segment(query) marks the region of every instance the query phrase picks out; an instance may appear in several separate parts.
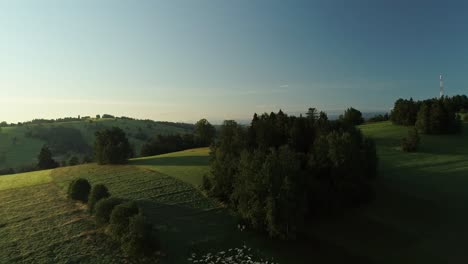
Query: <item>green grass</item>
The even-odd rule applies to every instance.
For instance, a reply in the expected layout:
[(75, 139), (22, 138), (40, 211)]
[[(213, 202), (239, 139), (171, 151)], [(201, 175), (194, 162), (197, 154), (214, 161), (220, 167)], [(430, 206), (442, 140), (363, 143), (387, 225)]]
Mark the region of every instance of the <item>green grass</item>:
[(39, 140), (26, 137), (23, 135), (26, 131), (24, 127), (5, 127), (0, 129), (0, 169), (7, 168), (16, 168), (21, 166), (28, 165), (36, 163), (36, 158), (42, 146), (45, 142)]
[(165, 174), (170, 175), (185, 182), (189, 183), (195, 186), (201, 186), (203, 176), (209, 172), (209, 168), (208, 164), (209, 160), (208, 156), (209, 152), (209, 148), (198, 148), (156, 156), (138, 158), (131, 161), (130, 164), (137, 165), (156, 170)]
[[(113, 196), (136, 200), (143, 209), (149, 220), (157, 227), (163, 250), (167, 256), (161, 259), (162, 263), (186, 263), (191, 253), (204, 253), (236, 247), (246, 244), (254, 249), (257, 255), (273, 257), (282, 263), (305, 263), (310, 257), (304, 253), (312, 248), (322, 251), (319, 256), (327, 256), (326, 259), (335, 259), (344, 260), (343, 254), (336, 255), (336, 251), (333, 246), (313, 240), (306, 243), (270, 241), (266, 236), (250, 232), (241, 232), (237, 230), (237, 220), (221, 204), (203, 195), (194, 185), (198, 185), (199, 178), (182, 181), (183, 175), (192, 175), (192, 166), (202, 166), (207, 172), (207, 148), (180, 152), (132, 161), (129, 165), (115, 166), (99, 166), (95, 164), (59, 168), (55, 170), (0, 177), (0, 199), (7, 202), (0, 205), (2, 216), (0, 223), (0, 235), (6, 239), (0, 240), (0, 263), (32, 262), (51, 263), (63, 262), (68, 257), (81, 263), (114, 263), (122, 254), (117, 245), (106, 237), (87, 214), (84, 207), (69, 201), (65, 198), (65, 191), (70, 181), (79, 177), (87, 178), (92, 184), (105, 183)], [(161, 167), (164, 171), (166, 165), (183, 167), (178, 170), (174, 169), (165, 170), (166, 174), (156, 170)], [(35, 179), (37, 185), (31, 185), (31, 179)], [(146, 161), (143, 165), (137, 165), (141, 160)], [(10, 180), (19, 176), (14, 183)], [(204, 166), (199, 159), (205, 161)]]
[[(148, 122), (140, 120), (106, 119), (95, 119), (90, 122), (88, 120), (64, 122), (47, 124), (43, 124), (44, 127), (62, 126), (75, 128), (80, 130), (85, 140), (89, 146), (93, 146), (95, 131), (105, 128), (109, 128), (115, 126), (122, 128), (126, 132), (130, 142), (134, 147), (136, 155), (139, 155), (142, 145), (146, 142), (133, 137), (140, 129), (150, 137), (159, 134), (167, 135), (168, 134), (178, 134), (189, 133), (192, 131), (167, 124), (157, 123), (153, 123), (149, 127)], [(37, 163), (37, 156), (41, 148), (47, 142), (40, 140), (24, 136), (28, 127), (33, 127), (38, 125), (30, 125), (0, 128), (0, 169), (11, 168), (18, 168), (24, 166), (28, 166)], [(55, 156), (56, 159), (61, 160), (63, 156)], [(81, 153), (74, 153), (79, 156)]]
[(392, 125), (390, 121), (360, 126), (364, 133), (376, 140), (380, 162), (380, 177), (376, 183), (377, 199), (370, 205), (359, 210), (346, 213), (339, 219), (320, 222), (310, 232), (322, 239), (343, 247), (347, 251), (354, 255), (364, 256), (370, 261), (376, 263), (465, 263), (468, 257), (465, 253), (465, 246), (468, 242), (468, 210), (467, 206), (468, 196), (466, 189), (468, 185), (468, 125), (464, 124), (464, 133), (459, 135), (422, 136), (420, 149), (415, 153), (405, 153), (400, 150), (399, 145), (402, 138), (407, 135), (408, 128)]
[(37, 185), (47, 183), (52, 181), (52, 178), (50, 176), (51, 170), (44, 170), (42, 171), (32, 172), (2, 176), (1, 175), (0, 184), (0, 191), (10, 189), (14, 189), (29, 186)]
[(81, 206), (67, 200), (64, 194), (68, 184), (73, 178), (82, 177), (89, 179), (93, 184), (102, 183), (106, 184), (114, 196), (137, 200), (158, 230), (164, 252), (168, 255), (162, 259), (162, 263), (184, 263), (191, 252), (211, 252), (245, 244), (257, 250), (259, 255), (272, 256), (281, 263), (463, 263), (468, 260), (465, 248), (468, 243), (468, 194), (465, 190), (468, 185), (468, 123), (462, 135), (422, 136), (421, 147), (417, 153), (404, 153), (399, 148), (400, 139), (405, 136), (409, 128), (391, 125), (388, 121), (360, 126), (364, 133), (376, 140), (380, 161), (380, 176), (376, 183), (377, 199), (369, 205), (355, 210), (350, 210), (334, 218), (309, 221), (309, 238), (293, 242), (285, 242), (270, 240), (263, 235), (250, 232), (241, 232), (236, 229), (236, 219), (217, 202), (204, 196), (197, 188), (201, 182), (201, 177), (208, 172), (208, 148), (203, 148), (132, 160), (128, 165), (116, 166), (101, 166), (90, 164), (11, 176), (0, 176), (0, 263), (59, 263), (69, 259), (86, 263), (110, 263), (119, 262), (122, 255), (118, 246), (110, 240), (97, 228)]

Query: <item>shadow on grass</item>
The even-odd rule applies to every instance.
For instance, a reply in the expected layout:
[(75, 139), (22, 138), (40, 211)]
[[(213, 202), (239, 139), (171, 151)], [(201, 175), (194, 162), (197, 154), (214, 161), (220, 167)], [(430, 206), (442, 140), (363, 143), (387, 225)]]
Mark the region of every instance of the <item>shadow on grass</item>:
[(131, 165), (144, 165), (165, 166), (204, 166), (208, 165), (209, 161), (209, 156), (182, 156), (180, 157), (157, 157), (144, 159), (132, 160), (128, 163)]
[(167, 254), (162, 263), (188, 263), (187, 258), (193, 253), (199, 254), (213, 253), (246, 245), (252, 248), (255, 255), (268, 260), (273, 257), (276, 262), (283, 263), (307, 263), (311, 261), (323, 263), (343, 263), (347, 261), (360, 261), (358, 263), (370, 263), (367, 258), (354, 256), (348, 253), (345, 249), (331, 243), (311, 237), (303, 238), (296, 241), (282, 241), (275, 239), (269, 239), (268, 235), (250, 231), (237, 231), (237, 219), (228, 210), (223, 208), (207, 210), (198, 209), (176, 205), (169, 205), (149, 200), (140, 200), (138, 201), (149, 221), (153, 223), (156, 228), (163, 250)]

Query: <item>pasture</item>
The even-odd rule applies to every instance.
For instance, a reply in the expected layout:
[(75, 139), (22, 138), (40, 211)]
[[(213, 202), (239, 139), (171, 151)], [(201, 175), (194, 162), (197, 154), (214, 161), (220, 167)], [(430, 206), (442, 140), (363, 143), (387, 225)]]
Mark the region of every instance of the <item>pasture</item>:
[[(33, 130), (38, 127), (49, 128), (58, 126), (75, 128), (80, 131), (87, 145), (92, 147), (94, 142), (94, 133), (99, 130), (116, 126), (119, 127), (125, 131), (130, 142), (134, 148), (136, 155), (139, 155), (142, 145), (146, 142), (137, 135), (145, 135), (149, 138), (159, 134), (165, 135), (170, 134), (178, 134), (191, 133), (192, 130), (178, 125), (174, 123), (165, 123), (140, 120), (134, 120), (105, 118), (100, 119), (92, 119), (86, 120), (39, 124), (27, 124), (22, 126), (6, 127), (0, 128), (0, 169), (15, 168), (26, 166), (30, 166), (37, 163), (37, 156), (42, 146), (48, 142), (39, 139), (26, 136), (27, 132)], [(60, 160), (70, 158), (66, 155), (59, 155), (55, 154), (55, 159)], [(80, 158), (83, 153), (71, 153), (68, 155), (76, 155)]]
[(468, 208), (467, 204), (468, 196), (466, 189), (468, 185), (468, 124), (464, 123), (464, 132), (459, 135), (422, 136), (419, 150), (415, 153), (404, 153), (399, 149), (400, 139), (407, 135), (408, 128), (392, 125), (389, 121), (361, 126), (362, 132), (375, 139), (380, 160), (379, 171), (379, 178), (376, 183), (377, 198), (372, 204), (359, 210), (346, 213), (338, 219), (320, 222), (311, 229), (311, 233), (321, 239), (342, 247), (351, 254), (366, 257), (370, 263), (463, 263), (468, 261), (465, 246), (468, 242)]
[(89, 179), (92, 184), (105, 183), (113, 196), (137, 200), (150, 220), (157, 228), (165, 256), (160, 263), (186, 263), (191, 253), (203, 254), (240, 246), (244, 244), (254, 249), (257, 255), (272, 257), (279, 263), (341, 263), (358, 261), (362, 263), (462, 263), (468, 260), (464, 247), (468, 242), (468, 212), (466, 187), (468, 183), (468, 124), (461, 135), (422, 136), (420, 149), (415, 153), (404, 153), (399, 148), (400, 139), (405, 136), (409, 128), (391, 125), (388, 121), (361, 126), (362, 132), (376, 140), (380, 161), (380, 177), (375, 184), (377, 195), (376, 200), (367, 206), (346, 212), (328, 219), (310, 220), (307, 236), (293, 242), (272, 241), (262, 234), (237, 230), (237, 219), (219, 203), (207, 197), (198, 189), (203, 175), (209, 172), (207, 148), (196, 149), (156, 156), (133, 159), (128, 165), (113, 166), (90, 164), (8, 176), (0, 176), (0, 253), (0, 263), (28, 263), (34, 260), (41, 263), (64, 263), (69, 260), (82, 263), (116, 263), (129, 262), (123, 256), (118, 246), (98, 229), (81, 204), (68, 201), (65, 196), (67, 185), (74, 178), (81, 177)]

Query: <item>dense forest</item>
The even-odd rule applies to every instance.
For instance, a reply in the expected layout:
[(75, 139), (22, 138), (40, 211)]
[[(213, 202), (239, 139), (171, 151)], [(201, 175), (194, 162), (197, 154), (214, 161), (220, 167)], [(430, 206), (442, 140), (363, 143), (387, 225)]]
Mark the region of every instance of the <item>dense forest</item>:
[(285, 239), (293, 239), (301, 232), (301, 228), (308, 217), (335, 212), (346, 208), (358, 206), (373, 199), (372, 181), (377, 175), (377, 156), (374, 142), (362, 134), (354, 125), (363, 121), (355, 110), (348, 110), (343, 117), (335, 121), (330, 121), (325, 113), (311, 107), (305, 116), (289, 116), (281, 111), (259, 116), (255, 114), (249, 127), (242, 126), (233, 121), (225, 121), (221, 127), (218, 138), (211, 148), (211, 167), (212, 177), (204, 177), (203, 187), (208, 194), (219, 199), (234, 209), (247, 225), (258, 230), (266, 231), (270, 236)]
[(458, 95), (451, 97), (444, 97), (437, 99), (429, 99), (421, 101), (414, 101), (412, 98), (408, 100), (402, 99), (398, 99), (395, 103), (394, 108), (391, 114), (390, 118), (394, 124), (409, 126), (415, 125), (420, 132), (427, 134), (444, 134), (457, 133), (461, 131), (460, 117), (457, 113), (464, 112), (468, 109), (468, 97), (465, 95)]

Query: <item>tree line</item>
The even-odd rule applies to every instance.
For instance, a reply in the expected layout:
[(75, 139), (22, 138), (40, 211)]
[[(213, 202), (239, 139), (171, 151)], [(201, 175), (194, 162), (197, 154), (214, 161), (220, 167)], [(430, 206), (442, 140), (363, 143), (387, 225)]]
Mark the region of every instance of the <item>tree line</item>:
[(378, 161), (374, 141), (363, 136), (360, 130), (355, 127), (355, 123), (363, 122), (352, 109), (337, 121), (330, 121), (325, 113), (311, 107), (305, 116), (289, 116), (282, 112), (259, 115), (255, 114), (249, 126), (245, 127), (233, 121), (225, 121), (221, 127), (216, 141), (211, 147), (211, 177), (206, 176), (203, 181), (203, 187), (209, 195), (216, 198), (229, 205), (252, 228), (265, 231), (271, 236), (286, 239), (293, 239), (299, 234), (308, 217), (315, 217), (348, 208), (358, 206), (369, 201), (373, 198), (372, 180), (377, 177), (377, 165)]
[(461, 122), (458, 113), (466, 111), (468, 108), (468, 97), (465, 95), (457, 95), (452, 97), (444, 97), (437, 99), (429, 99), (421, 101), (414, 101), (411, 97), (409, 100), (403, 99), (398, 99), (395, 103), (390, 116), (391, 121), (395, 124), (407, 126), (411, 126), (415, 125), (418, 130), (419, 131), (426, 134), (444, 134), (457, 133), (461, 131)]
[(141, 156), (149, 156), (156, 155), (178, 151), (192, 148), (203, 147), (209, 146), (213, 141), (216, 135), (216, 131), (213, 125), (209, 123), (206, 119), (200, 119), (195, 125), (193, 129), (193, 134), (185, 134), (163, 135), (158, 135), (152, 138), (145, 143), (142, 147), (141, 152)]

